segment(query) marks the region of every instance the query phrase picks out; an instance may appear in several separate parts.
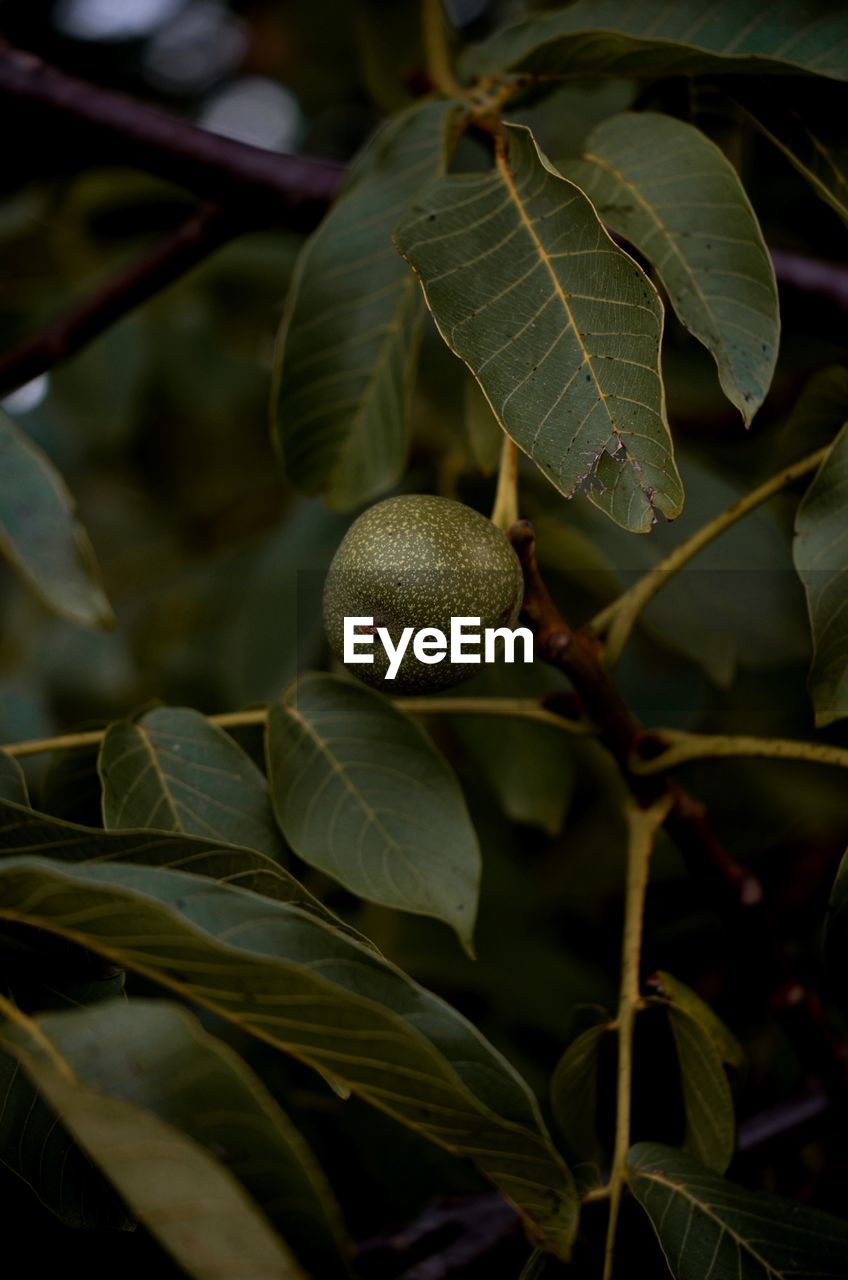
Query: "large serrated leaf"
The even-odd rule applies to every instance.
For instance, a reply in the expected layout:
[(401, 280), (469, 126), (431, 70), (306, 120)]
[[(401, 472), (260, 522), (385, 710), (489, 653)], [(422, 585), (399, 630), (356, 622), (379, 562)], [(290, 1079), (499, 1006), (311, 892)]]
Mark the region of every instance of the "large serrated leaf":
[(0, 799), (0, 856), (41, 853), (68, 863), (123, 862), (146, 866), (176, 869), (223, 883), (235, 885), (283, 902), (292, 902), (335, 923), (339, 923), (290, 873), (273, 860), (256, 851), (178, 833), (160, 834), (145, 831), (115, 832), (81, 826), (35, 812), (18, 804)]
[[(110, 1098), (117, 1098), (155, 1116), (200, 1144), (235, 1175), (299, 1257), (316, 1275), (336, 1277), (345, 1273), (350, 1248), (334, 1196), (306, 1143), (257, 1077), (227, 1045), (207, 1033), (197, 1019), (180, 1006), (163, 1001), (137, 1000), (100, 1004), (90, 1009), (37, 1016), (35, 1026), (67, 1064), (80, 1084)], [(10, 1028), (3, 1032), (14, 1048), (34, 1049), (23, 1030)], [(37, 1055), (36, 1079), (45, 1063), (44, 1055)]]
[(587, 139), (583, 160), (559, 163), (560, 170), (587, 193), (603, 221), (637, 247), (654, 265), (679, 319), (713, 354), (723, 389), (748, 425), (771, 385), (778, 350), (780, 322), (775, 272), (759, 224), (735, 169), (719, 149), (697, 128), (666, 116), (647, 112), (619, 114), (602, 123)]
[(814, 654), (809, 680), (817, 725), (824, 726), (848, 715), (848, 541), (848, 427), (847, 423), (839, 434), (801, 502), (796, 517), (794, 551), (795, 564), (805, 588), (813, 636)]
[(253, 849), (277, 859), (283, 854), (283, 845), (275, 825), (266, 781), (262, 773), (232, 738), (196, 710), (160, 706), (135, 721), (120, 721), (107, 728), (97, 764), (103, 787), (103, 814), (107, 829), (155, 829), (203, 836)]
[(650, 0), (581, 0), (553, 13), (535, 15), (496, 34), (487, 43), (469, 51), (464, 67), (478, 74), (509, 70), (549, 77), (585, 77), (597, 75), (660, 76), (708, 73), (785, 74), (804, 72), (840, 80), (848, 79), (848, 13), (842, 5), (816, 0), (803, 4), (792, 0)]
[(844, 1280), (848, 1273), (848, 1223), (789, 1200), (744, 1189), (707, 1170), (692, 1158), (660, 1144), (640, 1143), (631, 1150), (629, 1158), (629, 1185), (653, 1224), (674, 1280)]
[(462, 793), (451, 769), (422, 729), (381, 695), (348, 678), (324, 674), (302, 676), (269, 711), (267, 739), (268, 771), (275, 811), (286, 838), (301, 858), (332, 876), (357, 895), (389, 907), (433, 916), (451, 925), (467, 948), (471, 943), (479, 893), (480, 852)]
[(0, 919), (11, 919), (61, 935), (167, 987), (308, 1063), (450, 1151), (471, 1158), (523, 1215), (533, 1236), (561, 1257), (568, 1256), (576, 1228), (577, 1204), (573, 1179), (552, 1146), (531, 1093), (516, 1072), (459, 1014), (360, 944), (293, 907), (179, 872), (109, 863), (69, 866), (38, 858), (0, 860)]
[[(18, 1059), (45, 1100), (91, 1156), (128, 1205), (178, 1263), (185, 1274), (200, 1280), (301, 1280), (302, 1273), (285, 1246), (227, 1168), (194, 1139), (140, 1106), (112, 1095), (76, 1075), (73, 1066), (48, 1038), (45, 1042), (39, 1023), (30, 1023), (30, 1030), (2, 1028), (2, 1044)], [(44, 1020), (61, 1041), (60, 1021), (69, 1015), (54, 1015)]]
[(592, 500), (624, 528), (648, 532), (658, 510), (671, 519), (682, 510), (683, 496), (666, 419), (660, 362), (663, 310), (657, 293), (639, 266), (613, 243), (583, 192), (554, 171), (525, 127), (506, 126), (507, 147), (498, 147), (496, 168), (484, 174), (451, 176), (434, 182), (415, 202), (412, 213), (395, 230), (398, 247), (420, 276), (427, 301), (446, 344), (472, 369), (504, 429), (567, 497), (585, 485)]
[(115, 617), (101, 585), (93, 550), (84, 529), (74, 515), (74, 502), (61, 477), (49, 460), (4, 413), (0, 410), (0, 551), (48, 608), (78, 624), (93, 627), (111, 626)]
[(407, 449), (407, 397), (413, 370), (420, 307), (414, 280), (392, 248), (391, 230), (422, 185), (444, 169), (448, 136), (457, 108), (455, 103), (428, 102), (410, 107), (383, 128), (356, 163), (335, 206), (302, 250), (290, 291), (276, 356), (277, 436), (290, 480), (304, 493), (324, 495), (331, 506), (347, 511), (388, 488), (400, 475)]

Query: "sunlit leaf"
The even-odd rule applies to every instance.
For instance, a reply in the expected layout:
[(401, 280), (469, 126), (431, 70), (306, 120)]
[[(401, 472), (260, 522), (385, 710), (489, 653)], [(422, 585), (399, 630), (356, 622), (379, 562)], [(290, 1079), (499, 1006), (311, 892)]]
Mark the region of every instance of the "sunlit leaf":
[(671, 519), (681, 512), (683, 497), (665, 414), (664, 395), (659, 366), (664, 310), (653, 286), (635, 262), (612, 242), (585, 196), (551, 168), (525, 127), (507, 126), (508, 149), (499, 149), (495, 169), (482, 173), (440, 178), (415, 200), (411, 214), (396, 228), (396, 243), (420, 276), (430, 310), (447, 345), (464, 360), (480, 383), (501, 424), (565, 496), (585, 487), (593, 501), (626, 529), (649, 531), (657, 510)]
[(7, 416), (0, 410), (0, 551), (35, 592), (47, 607), (77, 623), (88, 626), (108, 626), (114, 622), (114, 615), (101, 585), (93, 551), (86, 533), (74, 515), (74, 502), (61, 477), (49, 460)]
[(553, 12), (534, 15), (494, 35), (487, 43), (469, 51), (465, 69), (479, 73), (509, 70), (549, 77), (586, 77), (600, 74), (622, 76), (663, 76), (708, 73), (789, 73), (801, 71), (839, 80), (848, 80), (848, 14), (840, 5), (818, 2), (800, 5), (791, 0), (737, 0), (731, 5), (722, 0), (629, 0), (581, 0)]
[(196, 711), (185, 708), (158, 707), (134, 721), (119, 721), (108, 728), (101, 749), (98, 767), (103, 786), (103, 812), (107, 829), (153, 829), (182, 832), (235, 844), (279, 858), (284, 848), (274, 821), (267, 785), (263, 774), (230, 736)]
[[(349, 1246), (336, 1201), (311, 1150), (258, 1078), (227, 1045), (207, 1033), (195, 1017), (180, 1006), (162, 1001), (136, 1000), (101, 1004), (86, 1010), (38, 1016), (37, 1027), (71, 1069), (79, 1084), (147, 1111), (201, 1145), (233, 1173), (305, 1264), (321, 1275), (343, 1275)], [(24, 1031), (5, 1032), (17, 1046), (31, 1049)]]
[(744, 1189), (707, 1170), (691, 1157), (659, 1144), (640, 1143), (631, 1150), (629, 1158), (629, 1185), (653, 1224), (674, 1280), (781, 1280), (845, 1280), (848, 1255), (848, 1223), (792, 1201)]
[[(95, 1083), (75, 1071), (74, 1050), (81, 1051), (91, 1068), (92, 1048), (96, 1062), (101, 1046), (73, 1045), (74, 1032), (79, 1033), (79, 1015), (47, 1015), (47, 1042), (36, 1032), (3, 1027), (3, 1040), (54, 1111), (105, 1174), (122, 1198), (188, 1275), (198, 1280), (242, 1280), (247, 1274), (256, 1280), (296, 1280), (303, 1275), (284, 1245), (229, 1170), (193, 1138), (145, 1108), (102, 1089), (103, 1073), (94, 1068)], [(71, 1058), (65, 1057), (63, 1025), (72, 1035)]]
[(805, 587), (814, 643), (814, 655), (809, 681), (817, 724), (823, 726), (848, 715), (848, 611), (845, 606), (848, 580), (848, 429), (847, 423), (838, 436), (801, 502), (796, 517), (794, 552), (795, 565)]
[(445, 168), (448, 135), (457, 104), (424, 102), (397, 116), (380, 131), (353, 167), (338, 201), (301, 253), (287, 303), (276, 360), (277, 434), (288, 475), (297, 488), (308, 494), (323, 494), (333, 508), (346, 510), (385, 490), (398, 478), (407, 450), (407, 402), (414, 365), (420, 302), (414, 280), (392, 247), (391, 230), (421, 186)]
[(724, 391), (748, 425), (769, 389), (777, 357), (780, 323), (775, 273), (759, 224), (735, 169), (719, 149), (697, 128), (666, 116), (647, 112), (621, 114), (605, 121), (587, 138), (583, 160), (559, 163), (560, 170), (588, 194), (602, 220), (630, 242), (653, 263), (680, 321), (712, 352)]
[(449, 1150), (472, 1159), (524, 1216), (531, 1234), (560, 1256), (568, 1256), (576, 1225), (576, 1197), (571, 1176), (550, 1143), (531, 1093), (516, 1072), (459, 1014), (363, 946), (297, 908), (179, 872), (104, 862), (96, 865), (63, 865), (40, 858), (0, 859), (0, 919), (13, 919), (66, 937), (165, 986), (308, 1063)]
[(302, 859), (326, 872), (359, 896), (398, 909), (434, 916), (452, 926), (466, 947), (470, 947), (479, 893), (480, 855), (476, 837), (455, 775), (423, 730), (381, 695), (348, 678), (311, 673), (299, 679), (269, 711), (267, 744), (268, 768), (275, 811), (286, 839)]

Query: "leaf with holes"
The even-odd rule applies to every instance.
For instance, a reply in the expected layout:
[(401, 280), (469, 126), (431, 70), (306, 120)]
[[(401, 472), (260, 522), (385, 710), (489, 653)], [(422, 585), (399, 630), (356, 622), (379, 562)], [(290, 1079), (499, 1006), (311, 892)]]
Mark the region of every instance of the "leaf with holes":
[(631, 1149), (628, 1161), (629, 1186), (651, 1220), (674, 1280), (781, 1280), (845, 1280), (848, 1255), (848, 1223), (789, 1200), (744, 1189), (707, 1170), (689, 1156), (659, 1144), (641, 1143)]
[(61, 477), (47, 456), (0, 410), (0, 552), (48, 608), (78, 624), (93, 627), (112, 626), (114, 615), (102, 587), (93, 550), (83, 527), (76, 519), (74, 502)]
[(605, 121), (588, 137), (582, 160), (561, 162), (558, 168), (588, 194), (601, 218), (652, 262), (681, 322), (712, 352), (724, 391), (749, 425), (770, 387), (777, 356), (780, 327), (777, 288), (772, 263), (754, 212), (733, 166), (701, 130), (666, 116), (648, 112), (620, 114)]
[(135, 721), (120, 721), (108, 727), (100, 752), (98, 768), (103, 787), (103, 811), (106, 828), (158, 829), (202, 836), (250, 848), (279, 860), (284, 850), (273, 816), (266, 781), (260, 770), (231, 737), (198, 712), (184, 708), (159, 707)]
[(390, 907), (435, 917), (452, 926), (465, 946), (470, 949), (479, 892), (480, 854), (475, 834), (455, 775), (422, 729), (381, 695), (348, 678), (311, 673), (298, 680), (269, 712), (267, 740), (268, 771), (276, 813), (285, 837), (299, 856), (336, 879), (357, 895)]
[(623, 76), (650, 77), (710, 73), (811, 74), (843, 81), (848, 79), (848, 12), (838, 4), (815, 2), (801, 5), (792, 0), (694, 0), (629, 0), (581, 0), (553, 12), (536, 14), (494, 35), (488, 42), (468, 51), (463, 67), (470, 75), (509, 71), (540, 76), (552, 86), (559, 77)]
[(420, 309), (414, 280), (392, 248), (391, 230), (422, 185), (444, 169), (456, 104), (426, 101), (398, 115), (381, 130), (354, 165), (338, 201), (300, 253), (283, 320), (275, 366), (276, 434), (290, 479), (303, 493), (324, 495), (331, 506), (347, 511), (388, 488), (400, 475), (407, 449), (407, 399), (413, 374)]
[(2, 1044), (15, 1056), (40, 1093), (138, 1217), (188, 1275), (199, 1280), (241, 1280), (246, 1274), (257, 1280), (302, 1280), (302, 1273), (285, 1246), (229, 1170), (193, 1138), (145, 1108), (102, 1089), (102, 1072), (94, 1085), (76, 1073), (75, 1065), (53, 1041), (63, 1041), (61, 1026), (70, 1015), (54, 1015), (43, 1019), (52, 1034), (45, 1039), (40, 1023), (30, 1023), (30, 1030), (2, 1028)]
[(848, 522), (845, 517), (848, 500), (848, 427), (847, 423), (840, 432), (800, 504), (796, 518), (794, 548), (795, 564), (805, 588), (813, 636), (814, 654), (809, 680), (817, 725), (824, 726), (848, 715), (848, 611), (845, 606), (848, 586)]
[[(350, 1248), (334, 1196), (306, 1143), (254, 1073), (226, 1044), (207, 1033), (193, 1015), (175, 1003), (140, 999), (129, 1002), (108, 1001), (93, 1008), (38, 1016), (34, 1021), (41, 1034), (70, 1069), (80, 1086), (134, 1106), (178, 1130), (226, 1165), (304, 1263), (323, 1276), (343, 1276)], [(10, 1048), (35, 1051), (24, 1030), (9, 1027), (3, 1032)], [(36, 1080), (48, 1061), (43, 1053), (37, 1055)]]
[(62, 865), (42, 858), (0, 859), (0, 919), (12, 919), (68, 938), (222, 1016), (241, 1029), (297, 1057), (448, 1150), (472, 1160), (522, 1214), (532, 1235), (560, 1257), (568, 1256), (577, 1226), (577, 1202), (573, 1179), (550, 1142), (535, 1101), (523, 1080), (462, 1016), (363, 945), (297, 908), (180, 872), (104, 862), (96, 865)]
[(396, 232), (398, 247), (420, 276), (428, 305), (447, 344), (472, 370), (504, 428), (566, 497), (585, 487), (593, 501), (626, 529), (649, 532), (657, 510), (672, 519), (682, 509), (683, 495), (666, 418), (659, 359), (664, 313), (657, 293), (639, 266), (613, 243), (583, 192), (552, 170), (527, 128), (506, 126), (507, 147), (498, 149), (497, 166), (489, 173), (452, 176), (437, 181), (422, 194)]

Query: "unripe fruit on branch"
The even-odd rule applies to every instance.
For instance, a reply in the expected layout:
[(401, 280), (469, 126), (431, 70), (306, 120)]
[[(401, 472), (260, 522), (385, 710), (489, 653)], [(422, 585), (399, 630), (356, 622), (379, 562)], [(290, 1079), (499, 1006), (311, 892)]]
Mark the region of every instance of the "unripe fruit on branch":
[[(453, 617), (479, 617), (481, 629), (514, 626), (523, 600), (523, 576), (518, 559), (506, 536), (481, 514), (454, 500), (428, 495), (404, 495), (384, 500), (362, 513), (349, 529), (332, 560), (324, 591), (324, 622), (330, 646), (337, 658), (344, 658), (344, 618), (372, 616), (374, 629), (384, 626), (396, 646), (404, 629), (436, 628), (449, 636)], [(372, 646), (374, 663), (349, 665), (352, 674), (388, 693), (427, 693), (446, 688), (473, 677), (480, 666), (444, 660), (425, 666), (408, 646), (394, 680), (385, 680), (390, 661), (381, 643)]]

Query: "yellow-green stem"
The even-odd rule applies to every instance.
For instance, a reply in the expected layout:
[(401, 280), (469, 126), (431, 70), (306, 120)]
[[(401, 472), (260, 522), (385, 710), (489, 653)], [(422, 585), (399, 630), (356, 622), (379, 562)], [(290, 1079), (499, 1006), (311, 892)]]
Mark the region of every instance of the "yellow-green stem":
[(422, 0), (422, 27), (424, 48), (427, 70), (432, 83), (440, 92), (449, 97), (459, 96), (464, 92), (453, 74), (447, 31), (447, 22), (442, 0)]
[[(452, 715), (479, 715), (530, 720), (547, 725), (568, 733), (583, 735), (593, 733), (593, 728), (587, 721), (570, 719), (547, 709), (534, 699), (466, 697), (450, 698), (422, 697), (395, 698), (394, 705), (408, 714), (425, 715), (445, 714)], [(92, 730), (46, 738), (3, 744), (0, 748), (14, 758), (100, 745), (106, 730)], [(264, 724), (267, 717), (266, 708), (252, 710), (214, 714), (207, 717), (210, 722), (224, 728), (233, 728)]]
[(612, 1279), (616, 1235), (622, 1194), (627, 1175), (627, 1157), (630, 1145), (633, 1062), (633, 1035), (636, 1012), (640, 1004), (640, 973), (643, 921), (651, 855), (656, 834), (672, 806), (672, 796), (664, 795), (649, 808), (641, 809), (634, 800), (629, 802), (626, 811), (628, 830), (628, 854), (624, 928), (623, 932), (619, 1005), (615, 1024), (618, 1040), (616, 1127), (612, 1167), (609, 1182), (610, 1205), (603, 1276), (605, 1280)]
[(596, 632), (607, 637), (605, 652), (607, 662), (611, 665), (617, 661), (643, 609), (671, 578), (684, 567), (702, 550), (734, 524), (797, 479), (817, 468), (828, 454), (831, 446), (826, 446), (786, 468), (740, 499), (703, 526), (609, 605), (599, 612), (591, 622)]
[(500, 459), (496, 495), (490, 521), (507, 534), (519, 517), (517, 481), (518, 475), (518, 447), (508, 435), (504, 434)]
[(753, 757), (802, 761), (848, 768), (848, 749), (826, 744), (787, 739), (726, 735), (701, 735), (666, 729), (655, 730), (657, 737), (669, 744), (661, 753), (650, 759), (637, 759), (631, 762), (632, 772), (643, 775), (661, 773), (673, 766), (697, 759), (728, 757)]

